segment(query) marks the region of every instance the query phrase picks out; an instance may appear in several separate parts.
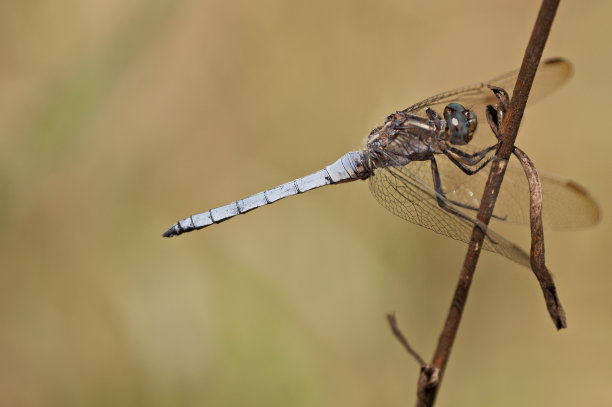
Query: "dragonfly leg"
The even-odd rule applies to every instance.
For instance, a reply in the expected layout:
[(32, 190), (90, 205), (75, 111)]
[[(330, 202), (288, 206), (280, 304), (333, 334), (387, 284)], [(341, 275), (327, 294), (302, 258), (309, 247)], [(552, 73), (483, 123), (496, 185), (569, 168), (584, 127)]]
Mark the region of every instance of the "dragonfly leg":
[[(466, 165), (455, 159), (452, 155), (446, 154), (452, 162), (462, 169), (462, 171), (468, 175), (473, 175), (481, 170), (491, 161), (492, 157), (488, 159), (482, 164), (474, 170), (469, 169)], [(456, 201), (451, 200), (447, 199), (447, 201), (457, 206), (474, 211), (478, 211), (478, 208)], [(505, 216), (500, 216), (493, 214), (492, 217), (499, 220), (505, 221), (507, 217)], [(442, 190), (440, 182), (440, 191), (443, 197), (446, 198)], [(436, 182), (435, 173), (434, 175), (434, 187)], [(437, 164), (435, 164), (437, 173)], [(438, 180), (439, 178), (439, 172), (438, 174)]]
[(452, 146), (448, 145), (446, 147), (447, 150), (451, 152), (464, 159), (464, 162), (468, 165), (475, 165), (479, 163), (486, 155), (497, 147), (497, 143), (487, 148), (472, 154), (467, 153)]
[(434, 183), (434, 187), (437, 194), (438, 194), (437, 198), (438, 204), (442, 209), (445, 209), (446, 202), (449, 202), (456, 206), (475, 211), (479, 210), (478, 208), (456, 201), (448, 199), (445, 194), (443, 190), (438, 168), (437, 163), (432, 157), (431, 164), (432, 174)]
[[(486, 226), (480, 224), (480, 222), (471, 218), (449, 206), (448, 202), (456, 206), (467, 209), (477, 211), (478, 208), (456, 201), (447, 198), (444, 192), (438, 168), (435, 158), (431, 158), (431, 163), (432, 175), (434, 187), (436, 194), (436, 199), (440, 208), (452, 214), (477, 225), (481, 228), (487, 237), (492, 243), (496, 244), (486, 233)], [(493, 215), (493, 217), (503, 220), (506, 219)]]
[(440, 116), (437, 112), (432, 109), (428, 107), (426, 110), (426, 114), (430, 120), (442, 120), (442, 116)]
[[(477, 173), (481, 170), (491, 161), (492, 157), (488, 158), (485, 162), (475, 169), (470, 169), (468, 166), (472, 164), (462, 162), (464, 159), (454, 157), (451, 152), (447, 150), (443, 150), (443, 153), (457, 166), (467, 175), (473, 175)], [(476, 162), (476, 164), (480, 162), (484, 157), (484, 156)]]
[(471, 219), (461, 213), (456, 211), (446, 203), (449, 202), (456, 206), (472, 210), (478, 210), (478, 208), (456, 201), (450, 200), (445, 195), (442, 185), (437, 163), (433, 157), (431, 160), (431, 166), (434, 188), (437, 194), (436, 198), (439, 206), (443, 209), (457, 216), (461, 217), (465, 219), (470, 220)]
[[(473, 170), (467, 167), (471, 164), (467, 164), (467, 165), (458, 159), (451, 155), (451, 152), (454, 152), (461, 157), (463, 157), (462, 153), (463, 154), (468, 155), (468, 154), (454, 148), (447, 146), (448, 151), (444, 151), (445, 155), (467, 175), (473, 175), (477, 173), (481, 170), (491, 161), (493, 157), (489, 158), (477, 168)], [(493, 145), (489, 147), (471, 155), (472, 156), (480, 155), (479, 159), (473, 162), (477, 165), (485, 157), (487, 153), (493, 150), (498, 145)], [(458, 206), (477, 211), (478, 208), (467, 206), (458, 202), (453, 201), (449, 200), (449, 201)], [(507, 217), (505, 216), (503, 217), (495, 215), (491, 215), (496, 219), (500, 220), (505, 221)]]

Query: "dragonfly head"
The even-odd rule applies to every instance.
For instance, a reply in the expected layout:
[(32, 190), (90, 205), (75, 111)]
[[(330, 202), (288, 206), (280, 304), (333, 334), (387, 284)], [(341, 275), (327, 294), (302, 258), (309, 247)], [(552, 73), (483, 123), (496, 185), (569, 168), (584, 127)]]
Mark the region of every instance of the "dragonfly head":
[(445, 131), (451, 144), (456, 145), (465, 145), (471, 140), (477, 127), (477, 120), (475, 112), (472, 111), (465, 108), (460, 104), (456, 103), (450, 103), (445, 108), (443, 114), (446, 124)]

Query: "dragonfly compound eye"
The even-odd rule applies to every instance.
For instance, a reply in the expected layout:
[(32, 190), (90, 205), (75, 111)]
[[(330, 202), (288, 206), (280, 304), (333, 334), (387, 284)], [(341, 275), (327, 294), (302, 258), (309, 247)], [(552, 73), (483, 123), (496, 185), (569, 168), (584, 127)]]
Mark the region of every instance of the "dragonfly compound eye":
[(446, 127), (445, 131), (449, 138), (450, 143), (456, 145), (465, 145), (471, 140), (477, 126), (477, 119), (474, 112), (466, 109), (461, 105), (457, 103), (451, 103), (444, 109), (444, 118), (446, 122)]
[(477, 118), (475, 112), (470, 110), (466, 110), (466, 116), (468, 123), (469, 129), (468, 130), (470, 141), (473, 136), (473, 135), (477, 128)]

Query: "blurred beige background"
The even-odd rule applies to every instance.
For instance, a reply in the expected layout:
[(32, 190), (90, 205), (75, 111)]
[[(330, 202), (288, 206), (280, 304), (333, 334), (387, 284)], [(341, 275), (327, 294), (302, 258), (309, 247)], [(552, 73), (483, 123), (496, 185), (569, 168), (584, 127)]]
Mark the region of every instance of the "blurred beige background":
[[(518, 68), (537, 12), (537, 2), (433, 1), (210, 1), (168, 0), (94, 1), (88, 0), (0, 2), (0, 259), (0, 406), (397, 406), (414, 404), (418, 368), (391, 336), (383, 315), (393, 310), (414, 346), (429, 360), (435, 346), (465, 252), (465, 246), (398, 219), (377, 204), (363, 182), (318, 190), (199, 232), (168, 240), (160, 234), (179, 218), (226, 203), (317, 170), (359, 145), (387, 114), (433, 94)], [(525, 270), (499, 256), (483, 254), (438, 402), (446, 406), (612, 405), (612, 313), (610, 255), (612, 201), (609, 127), (612, 55), (609, 42), (612, 2), (562, 2), (544, 56), (564, 56), (573, 62), (576, 72), (568, 85), (527, 112), (518, 141), (541, 170), (567, 175), (585, 185), (600, 202), (605, 218), (596, 228), (569, 232), (547, 231), (547, 255), (568, 315), (569, 329), (556, 333), (534, 278)], [(503, 231), (528, 248), (528, 228)]]

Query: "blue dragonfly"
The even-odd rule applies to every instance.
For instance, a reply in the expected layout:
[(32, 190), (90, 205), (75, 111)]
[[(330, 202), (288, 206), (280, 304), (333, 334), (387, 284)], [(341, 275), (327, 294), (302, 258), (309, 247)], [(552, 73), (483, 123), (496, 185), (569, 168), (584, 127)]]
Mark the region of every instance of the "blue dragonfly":
[[(484, 82), (466, 86), (438, 94), (388, 116), (383, 124), (371, 131), (363, 150), (348, 152), (333, 163), (314, 173), (240, 200), (182, 219), (168, 229), (162, 236), (171, 237), (218, 223), (289, 196), (295, 195), (323, 186), (359, 180), (368, 180), (371, 192), (378, 202), (392, 213), (405, 220), (422, 226), (447, 237), (468, 243), (474, 226), (478, 224), (486, 233), (483, 249), (500, 254), (529, 268), (529, 254), (475, 218), (488, 174), (485, 170), (492, 158), (497, 142), (487, 125), (478, 127), (478, 118), (485, 118), (486, 105), (495, 105), (497, 100), (489, 85), (507, 89), (514, 86), (519, 71), (514, 71)], [(543, 192), (545, 226), (556, 228), (573, 228), (596, 224), (600, 217), (598, 205), (584, 188), (570, 179), (548, 174), (540, 174)], [(529, 189), (522, 167), (510, 160), (494, 212), (494, 218), (502, 221), (524, 224), (529, 224)], [(530, 103), (549, 94), (568, 80), (572, 71), (571, 64), (562, 58), (544, 60), (539, 67), (530, 96)], [(487, 138), (495, 142), (487, 147), (477, 147), (478, 141), (487, 145)]]

